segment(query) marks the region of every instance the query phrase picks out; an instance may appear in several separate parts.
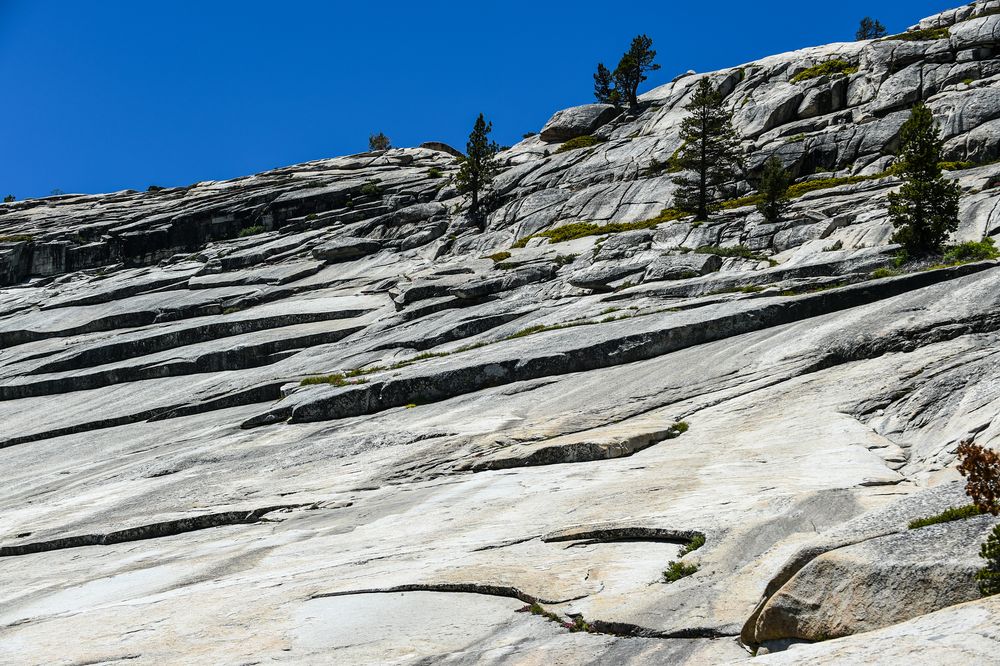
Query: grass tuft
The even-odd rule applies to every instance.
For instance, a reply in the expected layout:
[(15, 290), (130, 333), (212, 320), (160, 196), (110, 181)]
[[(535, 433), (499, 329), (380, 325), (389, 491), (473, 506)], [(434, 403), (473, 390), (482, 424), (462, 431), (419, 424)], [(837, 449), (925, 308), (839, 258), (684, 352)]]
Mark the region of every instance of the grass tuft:
[(697, 572), (698, 566), (675, 561), (668, 562), (668, 568), (662, 572), (663, 582), (670, 583), (676, 582)]
[(965, 506), (954, 508), (950, 508), (936, 515), (911, 521), (908, 525), (909, 529), (917, 529), (931, 525), (967, 519), (981, 514), (980, 510), (975, 505), (971, 504)]

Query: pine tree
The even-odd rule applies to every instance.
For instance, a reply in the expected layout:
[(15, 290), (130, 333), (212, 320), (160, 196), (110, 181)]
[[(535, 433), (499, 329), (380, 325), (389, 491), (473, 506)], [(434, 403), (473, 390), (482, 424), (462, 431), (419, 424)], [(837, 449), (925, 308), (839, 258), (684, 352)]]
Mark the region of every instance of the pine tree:
[(467, 153), (456, 176), (456, 183), (459, 193), (471, 195), (470, 213), (475, 217), (479, 217), (479, 210), (481, 195), (490, 184), (498, 168), (495, 157), (499, 150), (499, 145), (489, 139), (489, 134), (492, 130), (492, 123), (486, 121), (481, 112), (475, 122), (467, 144)]
[(603, 63), (599, 63), (594, 78), (594, 93), (598, 102), (619, 105), (627, 103), (634, 108), (638, 103), (638, 86), (647, 79), (646, 73), (660, 69), (660, 65), (655, 63), (656, 51), (651, 49), (652, 39), (644, 34), (633, 38), (629, 50), (623, 55), (614, 71), (610, 72)]
[(733, 184), (742, 169), (738, 138), (732, 124), (732, 114), (722, 107), (723, 95), (703, 77), (691, 101), (686, 108), (689, 114), (684, 120), (681, 127), (682, 145), (674, 165), (686, 173), (673, 180), (680, 187), (675, 196), (675, 208), (693, 213), (699, 221), (707, 220), (710, 213), (727, 193), (728, 187)]
[(614, 87), (614, 80), (612, 74), (603, 63), (599, 63), (597, 71), (594, 75), (594, 92), (596, 100), (600, 103), (608, 104), (612, 104), (616, 106), (620, 105), (621, 99), (619, 92)]
[(889, 216), (896, 230), (892, 240), (901, 244), (909, 256), (924, 256), (938, 253), (950, 234), (957, 229), (961, 191), (958, 185), (943, 178), (941, 166), (943, 144), (930, 109), (922, 103), (914, 107), (910, 117), (901, 128), (901, 144), (897, 165), (905, 181), (899, 191), (889, 194)]
[(388, 136), (381, 132), (377, 134), (371, 134), (369, 138), (369, 151), (385, 151), (391, 148), (391, 142)]
[(5, 196), (3, 200), (4, 203), (8, 203), (13, 202), (16, 200), (15, 196), (12, 194), (8, 194), (10, 195)]
[(656, 51), (651, 49), (652, 39), (644, 34), (634, 37), (629, 49), (622, 57), (613, 75), (616, 89), (623, 100), (634, 108), (638, 103), (637, 97), (639, 85), (647, 79), (645, 73), (660, 70), (660, 65), (655, 63)]
[(887, 31), (885, 27), (881, 22), (870, 17), (864, 17), (860, 23), (860, 26), (856, 34), (856, 40), (861, 41), (877, 39), (887, 36)]
[(781, 160), (776, 156), (772, 156), (766, 163), (759, 180), (758, 191), (761, 196), (761, 200), (757, 205), (757, 209), (769, 223), (776, 223), (780, 221), (790, 205), (790, 199), (787, 194), (791, 181), (790, 173), (783, 167)]
[(980, 556), (986, 560), (986, 566), (976, 573), (979, 590), (983, 596), (989, 596), (1000, 594), (1000, 525), (997, 525), (981, 547)]

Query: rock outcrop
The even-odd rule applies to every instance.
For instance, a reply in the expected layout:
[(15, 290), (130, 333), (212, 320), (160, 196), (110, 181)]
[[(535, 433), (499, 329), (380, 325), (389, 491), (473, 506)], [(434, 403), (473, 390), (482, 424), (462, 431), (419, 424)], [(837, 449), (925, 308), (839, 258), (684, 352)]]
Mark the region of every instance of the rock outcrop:
[[(63, 196), (0, 204), (0, 661), (7, 663), (201, 662), (691, 663), (815, 663), (877, 660), (988, 664), (1000, 651), (998, 603), (977, 597), (978, 545), (998, 521), (989, 515), (911, 530), (908, 523), (966, 503), (955, 467), (955, 447), (966, 438), (994, 448), (1000, 440), (1000, 260), (897, 269), (886, 195), (901, 184), (891, 168), (901, 126), (916, 100), (932, 107), (963, 195), (956, 242), (1000, 237), (1000, 1), (990, 0), (932, 16), (914, 27), (936, 33), (808, 48), (717, 72), (685, 75), (643, 94), (636, 110), (589, 104), (557, 112), (541, 131), (501, 153), (494, 210), (474, 222), (454, 186), (458, 152), (437, 144), (315, 161), (242, 178), (155, 191)], [(660, 214), (675, 198), (670, 163), (691, 89), (705, 76), (723, 91), (754, 173), (772, 154), (816, 189), (796, 198), (779, 224), (736, 200), (704, 224)], [(832, 58), (847, 62), (847, 75), (796, 77)], [(569, 224), (593, 233), (561, 242), (551, 231)], [(556, 152), (564, 141), (588, 134), (594, 146)]]

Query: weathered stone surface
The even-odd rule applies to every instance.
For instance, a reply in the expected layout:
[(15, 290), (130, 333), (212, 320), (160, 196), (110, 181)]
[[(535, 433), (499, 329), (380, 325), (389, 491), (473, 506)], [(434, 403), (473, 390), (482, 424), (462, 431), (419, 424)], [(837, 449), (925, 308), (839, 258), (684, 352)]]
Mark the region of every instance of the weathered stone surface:
[(643, 282), (684, 279), (708, 274), (720, 270), (724, 261), (718, 255), (694, 253), (680, 255), (664, 255), (654, 260), (647, 268), (643, 278)]
[(616, 107), (606, 104), (589, 104), (562, 110), (552, 116), (540, 132), (540, 138), (547, 142), (562, 142), (577, 137), (591, 134), (597, 129), (618, 115), (619, 111)]
[(381, 247), (380, 243), (371, 239), (348, 237), (342, 237), (312, 249), (312, 254), (315, 258), (330, 262), (342, 261), (361, 257), (378, 251)]

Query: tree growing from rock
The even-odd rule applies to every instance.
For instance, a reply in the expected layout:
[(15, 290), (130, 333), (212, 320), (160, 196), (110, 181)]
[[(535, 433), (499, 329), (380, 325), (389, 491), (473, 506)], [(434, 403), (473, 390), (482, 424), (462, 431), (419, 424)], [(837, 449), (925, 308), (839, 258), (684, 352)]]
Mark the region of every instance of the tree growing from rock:
[(784, 168), (780, 159), (776, 156), (772, 156), (766, 163), (759, 179), (758, 191), (761, 198), (757, 205), (758, 210), (768, 222), (775, 223), (780, 222), (791, 203), (788, 194), (788, 190), (791, 183), (790, 173)]
[(674, 162), (674, 167), (684, 173), (673, 180), (679, 189), (676, 194), (674, 208), (695, 214), (697, 222), (707, 220), (711, 211), (718, 209), (718, 203), (726, 196), (742, 170), (742, 159), (740, 154), (738, 138), (732, 124), (732, 114), (722, 107), (723, 96), (706, 78), (702, 78), (692, 99), (686, 108), (688, 115), (682, 122), (681, 133), (682, 145)]
[(614, 71), (610, 71), (603, 63), (599, 63), (594, 77), (595, 83), (595, 97), (599, 103), (609, 103), (617, 106), (625, 103), (634, 108), (638, 103), (638, 86), (648, 78), (646, 74), (660, 69), (660, 65), (655, 63), (656, 51), (652, 49), (652, 39), (643, 34), (633, 38), (629, 50), (623, 55)]
[(475, 219), (480, 217), (480, 206), (483, 193), (492, 181), (498, 169), (495, 157), (499, 150), (498, 144), (488, 138), (492, 128), (492, 123), (485, 120), (484, 115), (480, 113), (469, 136), (466, 153), (456, 177), (456, 185), (459, 193), (471, 195), (470, 213)]
[(979, 589), (983, 596), (989, 596), (1000, 594), (1000, 525), (997, 525), (981, 547), (980, 555), (986, 562), (986, 566), (978, 571), (976, 575)]
[(857, 41), (863, 41), (877, 39), (887, 36), (887, 31), (885, 27), (881, 22), (870, 17), (866, 17), (861, 20), (859, 28), (856, 34)]
[(381, 132), (369, 136), (369, 151), (385, 151), (391, 148), (391, 142), (388, 136)]
[(966, 492), (981, 513), (989, 513), (995, 516), (1000, 515), (1000, 454), (968, 440), (961, 443), (957, 450), (960, 462), (958, 469), (961, 475), (967, 479)]
[(14, 195), (10, 194), (9, 194), (4, 197), (3, 202), (6, 203), (14, 202), (16, 199)]
[(939, 253), (948, 236), (958, 228), (959, 200), (962, 192), (957, 184), (943, 178), (941, 168), (943, 143), (929, 107), (921, 103), (914, 107), (909, 118), (901, 128), (901, 145), (896, 166), (905, 181), (900, 190), (889, 194), (889, 216), (896, 230), (892, 240), (901, 244), (909, 256), (925, 256)]
[(594, 92), (596, 100), (600, 103), (609, 104), (620, 106), (621, 102), (620, 95), (614, 86), (614, 79), (612, 74), (603, 63), (599, 63), (597, 71), (594, 75)]

